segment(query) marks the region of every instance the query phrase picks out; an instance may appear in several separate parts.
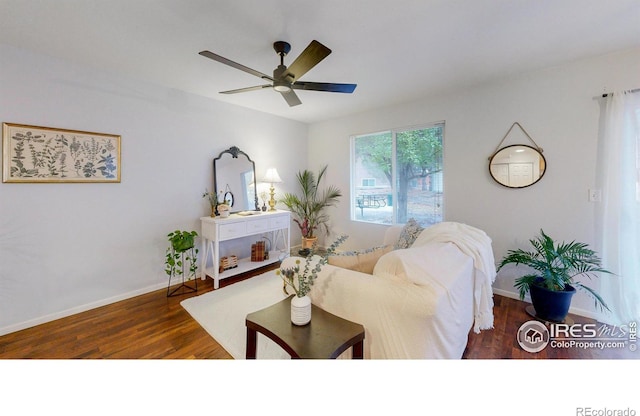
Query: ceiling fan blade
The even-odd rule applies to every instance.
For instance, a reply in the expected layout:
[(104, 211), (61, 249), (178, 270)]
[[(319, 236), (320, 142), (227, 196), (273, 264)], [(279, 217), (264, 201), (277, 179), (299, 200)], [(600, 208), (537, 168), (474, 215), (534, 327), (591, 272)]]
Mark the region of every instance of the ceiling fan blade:
[(199, 55), (203, 56), (227, 65), (263, 79), (273, 81), (274, 79), (270, 76), (250, 68), (235, 62), (216, 54), (209, 51), (200, 51)]
[(327, 92), (350, 93), (354, 91), (358, 84), (327, 83), (297, 81), (292, 86), (293, 89), (304, 90), (323, 91)]
[(287, 81), (293, 82), (301, 77), (330, 54), (331, 50), (314, 39), (305, 49), (287, 69), (283, 74), (283, 78), (287, 76)]
[(224, 94), (232, 94), (245, 92), (257, 90), (266, 88), (270, 88), (273, 86), (269, 84), (265, 84), (265, 85), (256, 86), (237, 89), (225, 91), (222, 91), (219, 93)]
[(281, 94), (285, 100), (286, 100), (290, 107), (296, 106), (302, 104), (302, 103), (298, 97), (293, 90), (291, 90), (287, 92), (281, 92)]

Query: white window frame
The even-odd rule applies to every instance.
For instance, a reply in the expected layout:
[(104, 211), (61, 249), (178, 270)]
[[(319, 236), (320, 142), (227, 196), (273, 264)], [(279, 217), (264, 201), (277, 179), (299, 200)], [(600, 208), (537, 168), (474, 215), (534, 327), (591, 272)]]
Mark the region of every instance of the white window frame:
[[(397, 158), (396, 145), (396, 138), (398, 133), (416, 130), (422, 130), (437, 127), (442, 127), (442, 165), (441, 174), (444, 179), (445, 173), (445, 132), (446, 122), (443, 120), (419, 125), (375, 131), (368, 133), (354, 134), (350, 136), (350, 196), (350, 220), (353, 221), (374, 224), (380, 224), (380, 223), (365, 220), (361, 218), (357, 218), (357, 213), (360, 209), (355, 202), (356, 188), (356, 174), (355, 169), (356, 165), (355, 154), (355, 141), (360, 137), (387, 133), (391, 133), (392, 143), (392, 154), (391, 185), (393, 200), (397, 200), (397, 174), (395, 162)], [(445, 186), (442, 182), (442, 200), (441, 204), (442, 208), (442, 221), (445, 221)], [(392, 225), (398, 225), (397, 220), (397, 203), (392, 204)]]

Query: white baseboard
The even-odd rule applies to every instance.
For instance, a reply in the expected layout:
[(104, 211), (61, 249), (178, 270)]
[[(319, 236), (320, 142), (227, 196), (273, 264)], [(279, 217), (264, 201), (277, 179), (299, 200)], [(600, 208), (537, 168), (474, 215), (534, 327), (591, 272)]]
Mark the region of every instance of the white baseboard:
[(498, 295), (514, 299), (520, 300), (518, 294), (513, 292), (507, 291), (502, 289), (492, 288), (493, 293)]
[(166, 287), (166, 283), (158, 283), (158, 284), (141, 289), (86, 304), (75, 307), (62, 311), (43, 316), (19, 323), (0, 328), (0, 336), (32, 327), (66, 317), (100, 307), (137, 296), (158, 290)]
[[(579, 308), (570, 307), (569, 313), (588, 318), (598, 320), (600, 321), (603, 318), (598, 313), (591, 311), (586, 310)], [(519, 294), (514, 292), (507, 291), (502, 289), (493, 288), (493, 293), (502, 296), (518, 300), (520, 300)], [(526, 296), (523, 302), (531, 302), (530, 297)]]

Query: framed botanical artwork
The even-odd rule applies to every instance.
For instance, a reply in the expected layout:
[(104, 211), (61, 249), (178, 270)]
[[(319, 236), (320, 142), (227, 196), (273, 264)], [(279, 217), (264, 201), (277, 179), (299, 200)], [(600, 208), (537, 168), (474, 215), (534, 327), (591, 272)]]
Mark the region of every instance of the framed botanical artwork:
[(3, 182), (24, 183), (86, 183), (109, 182), (119, 183), (121, 179), (121, 137), (116, 135), (7, 123), (3, 123)]

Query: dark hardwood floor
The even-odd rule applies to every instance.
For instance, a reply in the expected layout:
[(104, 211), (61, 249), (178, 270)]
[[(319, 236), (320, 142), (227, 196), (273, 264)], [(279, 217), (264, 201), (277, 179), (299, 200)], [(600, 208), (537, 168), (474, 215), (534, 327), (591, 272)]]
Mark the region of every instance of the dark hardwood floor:
[[(159, 290), (75, 315), (9, 334), (0, 337), (0, 359), (75, 359), (79, 358), (140, 359), (229, 359), (233, 358), (180, 306), (180, 301), (197, 294), (188, 294), (167, 298), (165, 290)], [(529, 353), (521, 349), (516, 340), (518, 327), (532, 318), (525, 312), (526, 303), (500, 296), (494, 296), (494, 329), (471, 334), (463, 358), (474, 359), (603, 359), (640, 358), (637, 352), (632, 353), (628, 350), (560, 349), (548, 348), (538, 353)], [(221, 287), (258, 275), (277, 266), (273, 265), (235, 278), (226, 279), (221, 282)], [(213, 290), (213, 280), (199, 281), (197, 295)], [(595, 321), (572, 315), (575, 322), (584, 323)]]

